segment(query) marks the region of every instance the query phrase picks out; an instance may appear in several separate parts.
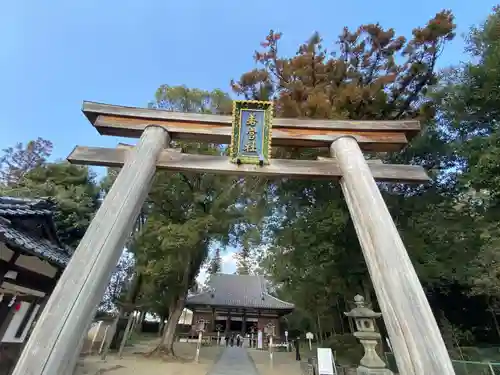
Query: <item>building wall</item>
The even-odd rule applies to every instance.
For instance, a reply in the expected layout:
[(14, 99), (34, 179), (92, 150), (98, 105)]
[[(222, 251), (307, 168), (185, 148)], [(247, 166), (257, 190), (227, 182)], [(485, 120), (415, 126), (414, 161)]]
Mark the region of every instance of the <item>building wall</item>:
[(178, 323), (182, 325), (191, 325), (193, 322), (193, 312), (190, 310), (185, 308), (182, 313)]
[[(278, 317), (274, 316), (260, 316), (253, 314), (248, 314), (247, 317), (257, 318), (257, 322), (253, 321), (247, 321), (247, 327), (253, 324), (256, 324), (258, 330), (262, 330), (264, 332), (265, 327), (268, 323), (272, 323), (275, 327), (275, 336), (281, 336)], [(193, 333), (196, 326), (196, 322), (201, 319), (209, 321), (212, 323), (213, 317), (212, 312), (202, 311), (193, 311), (192, 329)], [(242, 314), (234, 314), (235, 319), (240, 320), (242, 319)], [(220, 312), (216, 311), (216, 315), (227, 316), (227, 312)], [(210, 323), (207, 328), (207, 331), (210, 331)]]
[[(0, 299), (0, 304), (5, 303), (9, 304), (12, 299), (13, 295), (18, 295), (17, 300), (10, 306), (7, 305), (8, 311), (7, 315), (0, 319), (0, 375), (9, 374), (15, 365), (17, 361), (24, 343), (26, 342), (33, 327), (40, 314), (43, 309), (44, 303), (52, 289), (44, 289), (35, 282), (29, 287), (16, 284), (23, 275), (23, 270), (30, 271), (45, 277), (44, 279), (51, 278), (55, 280), (57, 276), (57, 268), (51, 265), (47, 262), (39, 259), (37, 257), (20, 254), (14, 263), (13, 258), (15, 252), (7, 247), (4, 242), (0, 241), (0, 260), (3, 262), (11, 262), (17, 267), (16, 271), (0, 280), (0, 285), (3, 295)], [(22, 333), (16, 338), (17, 332), (25, 316), (29, 320), (26, 320), (26, 324)], [(35, 304), (35, 308), (31, 312), (28, 318), (29, 306)], [(18, 310), (13, 310), (19, 301), (20, 302)]]
[(278, 318), (276, 317), (259, 317), (258, 322), (258, 329), (263, 331), (261, 332), (265, 332), (265, 328), (268, 323), (272, 323), (275, 327), (274, 332), (275, 332), (275, 336), (281, 336), (281, 335)]
[[(15, 262), (15, 265), (22, 267), (26, 269), (51, 278), (55, 277), (58, 269), (52, 266), (47, 262), (33, 256), (23, 255), (21, 254)], [(3, 241), (0, 241), (0, 260), (9, 261), (15, 253), (15, 252), (7, 247)]]
[(210, 312), (195, 312), (197, 311), (193, 312), (192, 325), (192, 329), (193, 333), (195, 331), (197, 322), (201, 319), (203, 319), (210, 322), (207, 326), (207, 331), (210, 331), (211, 324), (213, 319), (212, 313)]

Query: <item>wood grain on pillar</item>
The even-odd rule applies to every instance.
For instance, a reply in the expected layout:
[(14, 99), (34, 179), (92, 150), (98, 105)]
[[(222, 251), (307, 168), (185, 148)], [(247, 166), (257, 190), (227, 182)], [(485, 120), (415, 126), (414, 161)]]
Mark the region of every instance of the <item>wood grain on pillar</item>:
[(353, 137), (341, 137), (331, 144), (331, 153), (336, 159), (343, 175), (342, 187), (346, 193), (346, 200), (356, 225), (363, 251), (393, 347), (395, 356), (400, 373), (407, 375), (451, 375), (455, 373), (440, 332), (416, 273), (396, 227), (360, 148)]
[(96, 309), (131, 231), (149, 190), (155, 172), (157, 159), (163, 148), (167, 146), (169, 139), (166, 130), (156, 126), (150, 126), (145, 129), (136, 147), (128, 156), (115, 182), (101, 205), (53, 292), (24, 350), (12, 375), (64, 375), (71, 374), (87, 328), (95, 313)]

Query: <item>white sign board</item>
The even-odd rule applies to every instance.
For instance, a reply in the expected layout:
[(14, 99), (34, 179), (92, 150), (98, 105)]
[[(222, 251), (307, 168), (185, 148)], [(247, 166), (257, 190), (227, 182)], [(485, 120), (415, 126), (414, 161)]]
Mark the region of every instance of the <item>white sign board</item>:
[[(0, 342), (11, 343), (23, 343), (27, 336), (40, 305), (36, 305), (34, 310), (31, 313), (31, 315), (20, 337), (16, 337), (16, 333), (20, 326), (25, 316), (29, 311), (30, 303), (28, 302), (22, 301), (18, 310), (14, 314), (2, 338), (0, 338)], [(13, 305), (15, 301), (14, 297), (10, 304)]]
[(307, 332), (306, 335), (306, 339), (311, 340), (315, 337), (314, 336), (313, 333), (309, 332)]
[(332, 350), (329, 348), (317, 348), (318, 370), (318, 375), (336, 375), (336, 369), (334, 365), (334, 360)]
[(288, 331), (285, 331), (285, 337), (288, 337)]
[(259, 330), (257, 336), (257, 347), (258, 349), (262, 349), (263, 347), (263, 335), (261, 330)]

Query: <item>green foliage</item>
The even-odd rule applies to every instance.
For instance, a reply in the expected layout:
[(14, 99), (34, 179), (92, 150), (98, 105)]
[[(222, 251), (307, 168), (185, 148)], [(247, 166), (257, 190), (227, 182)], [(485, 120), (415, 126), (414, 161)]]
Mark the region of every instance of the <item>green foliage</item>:
[(258, 226), (249, 227), (240, 237), (239, 241), (241, 245), (241, 250), (234, 254), (234, 257), (236, 261), (236, 274), (243, 275), (247, 275), (254, 274), (256, 270), (257, 266), (257, 261), (256, 259), (258, 255), (257, 253), (259, 244), (262, 240), (259, 230)]
[(50, 156), (52, 145), (49, 141), (40, 139), (28, 143), (27, 147), (23, 149), (19, 144), (14, 148), (7, 149), (1, 159), (0, 168), (4, 174), (5, 179), (0, 187), (0, 195), (35, 198), (51, 197), (57, 204), (54, 219), (60, 241), (69, 246), (75, 248), (84, 234), (92, 218), (98, 207), (100, 190), (95, 181), (95, 177), (88, 168), (72, 165), (66, 162), (48, 163), (44, 160)]
[(220, 248), (216, 248), (213, 256), (210, 260), (207, 270), (207, 271), (209, 275), (213, 275), (221, 272), (222, 270), (222, 260)]
[(155, 101), (149, 103), (149, 107), (164, 110), (178, 112), (221, 114), (230, 114), (232, 110), (232, 103), (228, 94), (219, 89), (212, 90), (211, 92), (205, 90), (188, 88), (185, 86), (177, 86), (161, 85), (157, 90), (155, 94)]
[(359, 363), (364, 353), (362, 345), (359, 343), (358, 339), (351, 334), (344, 334), (342, 335), (337, 335), (333, 336), (327, 340), (324, 344), (324, 346), (332, 348), (335, 352), (336, 358), (336, 363), (343, 365), (350, 365), (354, 363)]
[[(430, 184), (415, 186), (399, 184), (380, 184), (380, 188), (422, 282), (426, 289), (443, 288), (452, 283), (468, 284), (476, 269), (463, 271), (463, 265), (476, 261), (484, 239), (484, 228), (477, 225), (477, 214), (467, 195), (467, 188), (459, 177), (460, 167), (464, 157), (457, 149), (454, 135), (449, 132), (441, 113), (441, 95), (434, 89), (439, 77), (435, 70), (436, 62), (445, 44), (454, 37), (453, 14), (443, 10), (422, 27), (414, 29), (411, 40), (397, 35), (393, 29), (384, 29), (379, 25), (363, 25), (354, 31), (344, 29), (337, 41), (338, 50), (331, 53), (324, 48), (322, 39), (316, 34), (298, 48), (297, 54), (290, 58), (281, 56), (278, 47), (282, 35), (271, 31), (262, 45), (264, 50), (256, 53), (255, 58), (261, 67), (245, 74), (231, 84), (235, 92), (249, 99), (274, 99), (277, 116), (365, 120), (418, 118), (424, 126), (422, 133), (402, 152), (374, 156), (396, 163), (423, 165), (434, 179)], [(370, 299), (373, 293), (358, 241), (338, 184), (329, 182), (293, 181), (285, 179), (265, 186), (270, 207), (264, 229), (271, 244), (262, 262), (262, 268), (278, 288), (279, 297), (295, 302), (297, 309), (293, 320), (302, 326), (293, 328), (345, 332), (347, 323), (341, 317), (342, 309), (346, 308), (344, 301), (359, 292)], [(309, 158), (322, 154), (324, 150), (277, 150), (279, 156)]]
[(111, 277), (103, 297), (98, 306), (98, 313), (108, 313), (116, 309), (117, 307), (115, 303), (118, 301), (128, 302), (125, 297), (125, 293), (129, 292), (128, 287), (133, 285), (131, 282), (135, 264), (133, 256), (131, 253), (125, 250), (119, 260)]
[(4, 194), (31, 197), (53, 197), (57, 204), (57, 209), (54, 217), (59, 237), (63, 243), (75, 248), (83, 236), (99, 205), (99, 189), (95, 181), (94, 175), (85, 167), (72, 165), (66, 162), (47, 164), (38, 167), (27, 173), (19, 184), (9, 189), (4, 190)]
[(442, 111), (443, 118), (451, 125), (451, 130), (456, 133), (457, 149), (465, 164), (462, 180), (475, 190), (483, 190), (489, 193), (485, 203), (494, 206), (500, 204), (500, 129), (498, 119), (500, 115), (500, 75), (498, 69), (500, 61), (500, 10), (496, 9), (481, 27), (472, 29), (469, 39), (469, 50), (478, 60), (464, 64), (461, 68), (449, 73), (449, 84), (445, 86), (441, 93), (444, 97)]
[[(195, 280), (202, 265), (208, 258), (210, 245), (216, 242), (227, 242), (231, 240), (231, 228), (241, 221), (244, 213), (236, 204), (241, 191), (240, 186), (242, 182), (232, 177), (205, 175), (188, 175), (177, 173), (162, 172), (157, 175), (148, 199), (148, 218), (135, 246), (138, 264), (143, 265), (147, 282), (153, 283), (159, 294), (168, 300), (168, 296), (176, 298), (187, 293), (188, 289), (194, 286)], [(159, 300), (157, 293), (151, 293), (150, 298)]]
[(499, 260), (498, 251), (500, 232), (498, 225), (500, 214), (500, 129), (498, 120), (500, 116), (500, 94), (498, 88), (500, 84), (500, 76), (498, 68), (500, 63), (500, 10), (496, 7), (483, 24), (472, 29), (468, 39), (468, 50), (475, 59), (447, 73), (445, 82), (438, 92), (442, 99), (441, 114), (442, 120), (448, 127), (448, 131), (454, 134), (456, 151), (462, 160), (460, 181), (467, 189), (467, 199), (482, 241), (479, 254), (470, 267), (470, 280), (473, 286), (472, 292), (478, 294), (484, 293), (498, 298), (500, 294), (500, 270), (497, 265)]
[[(235, 241), (242, 230), (247, 224), (247, 216), (253, 211), (245, 205), (252, 197), (252, 190), (248, 189), (247, 182), (237, 177), (208, 174), (175, 173), (162, 171), (157, 173), (145, 206), (147, 220), (134, 245), (138, 266), (145, 278), (142, 299), (154, 307), (158, 313), (163, 315), (168, 307), (177, 300), (184, 297), (188, 291), (196, 286), (195, 280), (201, 267), (208, 259), (210, 247), (215, 244), (226, 244)], [(221, 113), (230, 108), (231, 102), (228, 95), (216, 90), (212, 92), (182, 87), (172, 87), (164, 85), (158, 90), (153, 107), (162, 110)], [(182, 148), (183, 152), (211, 155), (222, 154), (223, 150), (218, 145), (178, 142), (173, 146)], [(218, 264), (213, 265), (211, 273), (220, 270), (220, 260), (215, 259)]]

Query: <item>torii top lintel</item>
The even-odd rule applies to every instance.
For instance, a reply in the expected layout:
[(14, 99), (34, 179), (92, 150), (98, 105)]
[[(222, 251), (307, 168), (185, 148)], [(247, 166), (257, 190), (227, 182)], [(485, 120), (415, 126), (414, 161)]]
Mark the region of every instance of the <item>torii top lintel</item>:
[[(152, 109), (120, 106), (84, 101), (82, 111), (97, 130), (103, 135), (138, 138), (147, 126), (153, 124), (162, 126), (168, 130), (172, 139), (203, 141), (229, 145), (231, 138), (232, 116), (171, 112)], [(328, 147), (338, 137), (344, 135), (350, 135), (356, 138), (361, 148), (365, 151), (375, 151), (380, 152), (401, 150), (420, 130), (420, 125), (418, 121), (350, 121), (295, 119), (275, 118), (273, 121), (272, 146), (315, 147)]]

